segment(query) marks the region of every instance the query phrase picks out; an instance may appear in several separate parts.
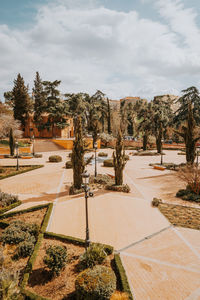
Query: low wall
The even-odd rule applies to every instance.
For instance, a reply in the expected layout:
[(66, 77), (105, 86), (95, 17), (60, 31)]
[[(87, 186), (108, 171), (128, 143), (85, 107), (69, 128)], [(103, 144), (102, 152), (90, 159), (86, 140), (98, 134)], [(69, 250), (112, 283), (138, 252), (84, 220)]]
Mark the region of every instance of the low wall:
[[(73, 139), (61, 140), (63, 139), (54, 139), (53, 142), (68, 150), (72, 150), (73, 146)], [(86, 148), (92, 149), (93, 147), (93, 139), (89, 138), (88, 139), (87, 137), (86, 142), (88, 145), (88, 147)], [(101, 141), (99, 139), (97, 142), (97, 148), (100, 149), (100, 145)]]

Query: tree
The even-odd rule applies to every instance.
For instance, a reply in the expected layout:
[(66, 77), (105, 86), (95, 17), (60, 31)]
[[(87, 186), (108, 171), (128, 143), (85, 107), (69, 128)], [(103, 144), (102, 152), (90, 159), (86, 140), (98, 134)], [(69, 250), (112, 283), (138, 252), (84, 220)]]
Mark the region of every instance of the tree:
[(48, 114), (48, 120), (46, 124), (45, 123), (45, 127), (52, 130), (52, 136), (56, 135), (55, 134), (55, 127), (63, 128), (67, 126), (67, 123), (66, 116), (68, 113), (68, 106), (66, 102), (61, 100), (59, 96), (60, 96), (60, 92), (57, 88), (59, 85), (61, 81), (56, 80), (52, 82), (48, 81), (43, 81), (44, 90), (46, 98), (46, 106), (45, 110)]
[(12, 157), (14, 154), (15, 144), (14, 133), (13, 135), (13, 130), (14, 129), (10, 128), (9, 136), (9, 140), (10, 154)]
[(2, 114), (0, 114), (0, 138), (4, 138), (9, 137), (10, 129), (12, 129), (14, 137), (15, 138), (21, 138), (22, 134), (22, 131), (20, 129), (20, 122), (14, 119), (12, 115)]
[(199, 130), (198, 126), (200, 122), (200, 98), (198, 89), (194, 86), (182, 91), (184, 93), (183, 96), (178, 99), (180, 106), (175, 114), (174, 121), (177, 127), (180, 127), (180, 131), (174, 131), (183, 138), (185, 143), (186, 149), (186, 160), (188, 164), (193, 164), (196, 156), (196, 142), (200, 139)]
[(109, 100), (107, 97), (107, 128), (108, 134), (111, 134), (112, 130), (111, 129), (111, 109)]
[(42, 115), (45, 111), (46, 107), (46, 99), (44, 90), (43, 86), (42, 81), (38, 72), (36, 72), (36, 76), (34, 82), (33, 92), (34, 106), (34, 120), (39, 130), (40, 130), (40, 126), (42, 121)]
[(78, 118), (77, 116), (76, 126), (75, 139), (73, 145), (71, 161), (72, 161), (73, 175), (73, 188), (78, 190), (81, 189), (82, 179), (82, 173), (84, 172), (85, 168), (85, 167), (91, 160), (93, 156), (91, 157), (86, 161), (84, 159), (84, 155), (86, 150), (85, 148), (85, 144), (83, 136), (82, 127), (82, 121), (80, 115)]
[(121, 130), (119, 130), (118, 133), (115, 150), (115, 152), (113, 152), (113, 158), (115, 174), (115, 185), (122, 185), (123, 183), (123, 170), (125, 166), (126, 163), (125, 158), (125, 152), (123, 144), (123, 140)]
[(156, 138), (156, 142), (157, 152), (160, 153), (162, 152), (162, 140), (165, 129), (166, 130), (170, 123), (172, 119), (172, 112), (170, 104), (162, 99), (162, 96), (156, 96), (152, 102), (152, 109), (153, 113), (152, 124), (153, 134), (154, 134)]
[(13, 97), (13, 105), (14, 117), (15, 119), (20, 121), (23, 127), (25, 126), (26, 121), (28, 118), (29, 114), (32, 110), (32, 103), (28, 93), (28, 87), (25, 86), (23, 77), (19, 74), (18, 75), (16, 80), (14, 80), (14, 86), (12, 91)]

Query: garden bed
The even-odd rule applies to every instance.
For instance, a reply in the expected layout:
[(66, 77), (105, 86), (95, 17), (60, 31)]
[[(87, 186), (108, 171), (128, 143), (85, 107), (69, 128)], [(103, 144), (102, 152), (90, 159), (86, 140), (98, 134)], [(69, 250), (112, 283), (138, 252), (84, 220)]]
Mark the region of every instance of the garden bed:
[(28, 165), (24, 166), (19, 166), (19, 170), (16, 170), (16, 166), (0, 166), (0, 169), (3, 171), (0, 174), (0, 180), (5, 178), (17, 175), (23, 173), (27, 172), (43, 167), (43, 165)]
[(200, 230), (200, 209), (196, 208), (178, 205), (174, 205), (165, 203), (162, 203), (158, 205), (158, 207), (161, 212), (173, 225), (183, 227), (195, 229)]

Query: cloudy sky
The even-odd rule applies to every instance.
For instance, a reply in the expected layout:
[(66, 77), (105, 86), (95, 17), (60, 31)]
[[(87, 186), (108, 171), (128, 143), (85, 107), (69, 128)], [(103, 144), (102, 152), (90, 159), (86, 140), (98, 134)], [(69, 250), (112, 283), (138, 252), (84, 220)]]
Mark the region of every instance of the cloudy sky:
[(3, 100), (3, 93), (12, 89), (14, 80), (19, 72), (24, 77), (25, 83), (29, 85), (31, 91), (36, 70), (40, 73), (43, 80), (53, 80), (58, 79), (62, 81), (60, 88), (63, 93), (72, 92), (87, 92), (91, 94), (99, 89), (112, 99), (119, 99), (126, 96), (139, 96), (150, 99), (154, 96), (167, 93), (179, 95), (182, 89), (194, 85), (200, 88), (200, 4), (199, 0), (33, 0), (0, 0), (0, 99)]

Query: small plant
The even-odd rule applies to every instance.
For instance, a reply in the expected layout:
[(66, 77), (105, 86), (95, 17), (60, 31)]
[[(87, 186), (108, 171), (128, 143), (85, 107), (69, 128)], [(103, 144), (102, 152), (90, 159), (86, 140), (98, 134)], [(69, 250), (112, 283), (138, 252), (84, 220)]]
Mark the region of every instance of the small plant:
[(53, 155), (49, 157), (49, 162), (61, 162), (62, 161), (62, 157), (58, 155)]
[(71, 161), (67, 161), (65, 165), (66, 169), (72, 169), (72, 162)]
[(180, 168), (179, 173), (178, 171), (177, 175), (182, 181), (186, 183), (188, 189), (194, 193), (194, 194), (199, 195), (200, 195), (200, 170), (197, 166), (189, 165), (185, 166), (187, 167)]
[(106, 159), (105, 161), (104, 159), (103, 166), (106, 167), (114, 167), (113, 159)]
[(114, 178), (108, 175), (104, 174), (97, 174), (97, 176), (96, 177), (92, 175), (90, 178), (90, 183), (94, 183), (102, 185), (110, 184), (114, 184)]
[(0, 168), (0, 174), (4, 173), (6, 171), (2, 168)]
[(152, 203), (153, 208), (154, 207), (158, 207), (161, 202), (162, 204), (162, 200), (157, 198), (153, 198)]
[(124, 157), (125, 161), (128, 161), (130, 159), (129, 156), (130, 155), (125, 155)]
[(108, 153), (103, 152), (99, 152), (98, 155), (100, 157), (107, 157), (108, 155)]
[(120, 185), (116, 185), (110, 184), (112, 185), (107, 185), (106, 188), (106, 190), (110, 190), (119, 192), (123, 192), (128, 193), (130, 192), (130, 187), (126, 184)]
[(46, 255), (43, 260), (44, 262), (44, 263), (50, 271), (53, 276), (58, 276), (63, 268), (65, 267), (67, 260), (67, 251), (65, 247), (59, 246), (49, 246), (47, 250), (46, 251)]
[(6, 193), (0, 191), (0, 207), (6, 207), (12, 204), (17, 202), (18, 200), (18, 196), (13, 195)]
[(107, 255), (104, 249), (103, 245), (97, 244), (91, 244), (84, 253), (80, 256), (79, 261), (79, 265), (80, 269), (92, 268), (93, 267), (98, 264), (102, 264), (102, 263), (105, 259)]
[(30, 256), (32, 253), (34, 249), (34, 245), (35, 241), (34, 237), (32, 237), (28, 240), (26, 240), (20, 243), (18, 246), (16, 250), (16, 254), (13, 256), (16, 258), (20, 258), (20, 257), (24, 258)]
[(160, 155), (160, 153), (149, 151), (148, 151), (144, 150), (146, 151), (141, 151), (135, 152), (134, 151), (133, 156), (156, 156)]
[(41, 154), (35, 153), (34, 156), (34, 158), (42, 158), (44, 156)]
[(98, 265), (91, 269), (87, 269), (80, 273), (77, 277), (75, 283), (76, 299), (79, 300), (103, 300), (110, 299), (111, 296), (116, 289), (116, 277), (114, 273), (111, 268), (99, 265)]
[(129, 300), (129, 295), (126, 293), (117, 291), (111, 296), (110, 300)]

